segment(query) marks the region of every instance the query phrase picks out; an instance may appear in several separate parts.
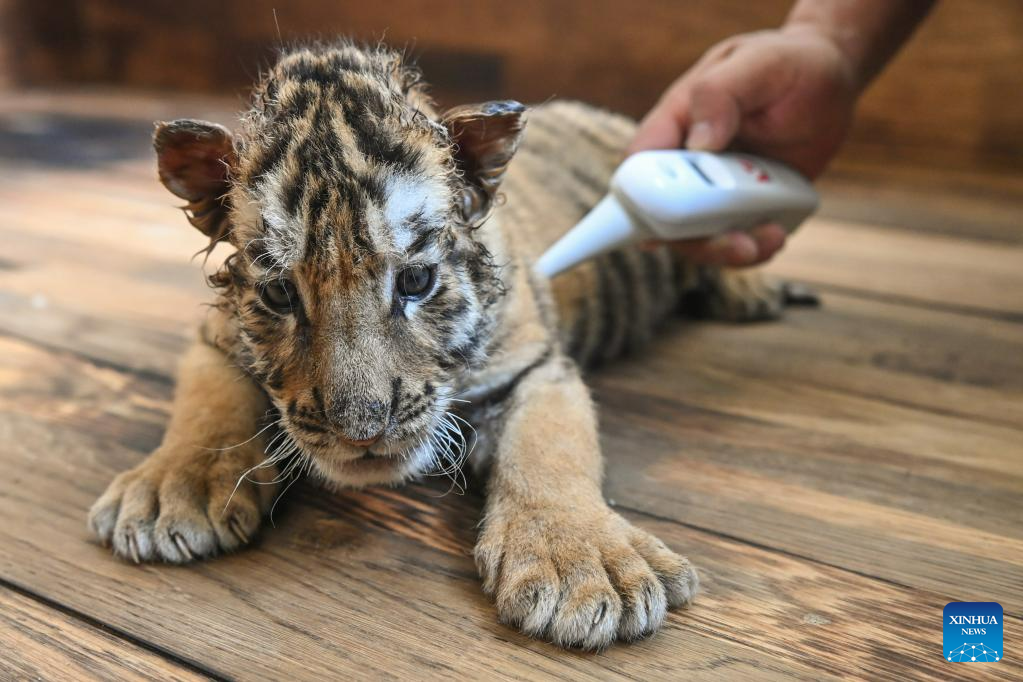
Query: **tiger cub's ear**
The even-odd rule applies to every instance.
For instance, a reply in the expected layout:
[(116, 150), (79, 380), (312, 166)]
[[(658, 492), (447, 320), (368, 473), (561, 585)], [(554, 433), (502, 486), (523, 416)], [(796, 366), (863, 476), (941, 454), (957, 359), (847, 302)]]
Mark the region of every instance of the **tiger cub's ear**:
[(489, 210), (508, 165), (518, 146), (524, 129), (526, 107), (520, 103), (512, 100), (504, 100), (456, 107), (444, 113), (441, 120), (455, 146), (455, 161), (468, 185), (463, 195), (462, 206), (463, 218), (472, 224), (483, 218)]
[(188, 201), (185, 211), (190, 223), (210, 238), (210, 249), (218, 241), (225, 239), (229, 230), (228, 205), (229, 176), (237, 161), (231, 132), (217, 124), (193, 119), (180, 119), (169, 122), (156, 122), (153, 143), (158, 159), (159, 178), (166, 188), (179, 197)]

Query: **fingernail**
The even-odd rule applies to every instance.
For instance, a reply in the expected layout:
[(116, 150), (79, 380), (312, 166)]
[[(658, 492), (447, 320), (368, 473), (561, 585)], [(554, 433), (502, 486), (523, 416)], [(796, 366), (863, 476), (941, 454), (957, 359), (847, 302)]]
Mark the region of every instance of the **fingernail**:
[(784, 246), (787, 234), (781, 226), (771, 223), (756, 227), (752, 231), (752, 235), (762, 256), (769, 256)]
[(733, 236), (731, 243), (730, 259), (733, 265), (741, 266), (751, 264), (756, 261), (759, 253), (758, 247), (753, 238), (748, 235), (742, 234), (738, 234)]
[(739, 232), (730, 232), (713, 238), (707, 245), (708, 252), (713, 254), (713, 260), (732, 266), (741, 266), (750, 264), (755, 261), (758, 255), (757, 243), (747, 234)]
[(701, 121), (696, 123), (690, 128), (689, 133), (686, 139), (686, 147), (690, 149), (709, 149), (713, 142), (713, 127), (708, 121)]

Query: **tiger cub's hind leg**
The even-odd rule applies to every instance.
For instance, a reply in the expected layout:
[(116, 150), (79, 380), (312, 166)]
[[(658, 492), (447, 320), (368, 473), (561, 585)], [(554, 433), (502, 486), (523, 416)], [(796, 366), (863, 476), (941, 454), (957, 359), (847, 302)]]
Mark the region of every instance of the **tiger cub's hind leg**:
[(767, 275), (759, 268), (738, 269), (711, 267), (699, 267), (687, 272), (683, 282), (683, 308), (702, 317), (735, 322), (748, 322), (778, 319), (786, 307), (799, 305), (804, 306), (816, 306), (820, 302), (815, 293), (806, 286), (777, 279)]

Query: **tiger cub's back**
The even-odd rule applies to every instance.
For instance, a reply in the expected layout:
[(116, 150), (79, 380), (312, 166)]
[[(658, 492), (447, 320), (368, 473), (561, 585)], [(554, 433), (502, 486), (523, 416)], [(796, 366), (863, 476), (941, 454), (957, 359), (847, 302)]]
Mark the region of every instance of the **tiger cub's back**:
[[(530, 110), (524, 141), (510, 167), (503, 188), (507, 203), (501, 208), (503, 229), (514, 250), (532, 264), (544, 250), (572, 227), (607, 192), (610, 176), (624, 157), (624, 149), (636, 126), (630, 119), (576, 102), (551, 102)], [(558, 306), (560, 335), (569, 353), (584, 366), (591, 366), (619, 355), (646, 342), (654, 328), (677, 307), (681, 280), (680, 265), (664, 248), (650, 252), (628, 247), (583, 264), (552, 279), (552, 289)]]

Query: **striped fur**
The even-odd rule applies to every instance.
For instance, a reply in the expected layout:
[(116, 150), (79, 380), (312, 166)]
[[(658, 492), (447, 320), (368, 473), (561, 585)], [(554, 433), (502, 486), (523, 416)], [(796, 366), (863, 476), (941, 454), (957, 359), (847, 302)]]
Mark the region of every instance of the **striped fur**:
[[(213, 280), (223, 290), (220, 308), (232, 314), (237, 332), (226, 348), (265, 389), (283, 416), (285, 428), (324, 477), (338, 483), (357, 484), (398, 480), (438, 463), (430, 434), (451, 426), (443, 420), (450, 400), (466, 373), (485, 362), (487, 341), (493, 330), (502, 287), (486, 245), (476, 239), (458, 211), (463, 188), (452, 152), (452, 143), (419, 82), (418, 74), (391, 52), (344, 45), (299, 50), (285, 55), (256, 88), (253, 108), (245, 117), (237, 149), (238, 162), (230, 192), (230, 239), (239, 251)], [(397, 273), (412, 263), (436, 268), (436, 284), (424, 300), (400, 305), (394, 290)], [(403, 455), (402, 466), (378, 476), (376, 459), (362, 470), (347, 460), (366, 451), (344, 442), (365, 440), (383, 432), (380, 454)], [(277, 315), (261, 301), (261, 286), (286, 277), (298, 292), (293, 315)]]
[[(508, 219), (523, 227), (523, 260), (531, 261), (575, 223), (606, 193), (611, 173), (622, 158), (622, 151), (632, 133), (633, 124), (627, 119), (577, 103), (555, 102), (531, 110), (528, 133), (505, 185)], [(695, 271), (663, 248), (646, 251), (628, 248), (585, 263), (553, 280), (553, 293), (558, 305), (560, 336), (568, 354), (585, 367), (591, 367), (643, 346), (655, 329), (677, 309), (678, 300)]]
[(575, 103), (549, 103), (527, 112), (516, 102), (495, 102), (438, 112), (425, 95), (417, 73), (392, 52), (342, 43), (290, 51), (262, 78), (237, 136), (214, 124), (189, 119), (158, 124), (154, 139), (162, 182), (185, 201), (189, 221), (215, 243), (228, 240), (236, 250), (211, 279), (219, 296), (200, 338), (183, 360), (171, 420), (161, 445), (147, 460), (116, 478), (90, 511), (90, 525), (101, 540), (130, 560), (186, 562), (246, 545), (295, 473), (310, 470), (335, 487), (398, 482), (430, 471), (458, 478), (469, 452), (476, 470), (489, 469), (487, 502), (475, 555), (485, 591), (493, 594), (500, 620), (566, 646), (598, 648), (655, 631), (668, 608), (688, 604), (695, 593), (698, 577), (689, 562), (609, 509), (600, 494), (602, 466), (596, 420), (580, 371), (642, 347), (660, 323), (683, 305), (695, 302), (718, 318), (753, 319), (778, 315), (785, 292), (754, 275), (687, 266), (664, 250), (614, 252), (549, 281), (532, 271), (534, 260), (600, 198), (634, 125), (624, 118)]
[[(577, 103), (555, 102), (529, 111), (527, 134), (502, 183), (504, 200), (478, 222), (469, 222), (462, 205), (470, 184), (459, 166), (451, 131), (424, 93), (418, 73), (392, 52), (345, 45), (301, 49), (284, 56), (256, 87), (253, 109), (244, 117), (228, 201), (230, 229), (225, 233), (238, 250), (213, 281), (223, 290), (219, 308), (231, 315), (236, 333), (218, 342), (262, 385), (282, 414), (285, 428), (325, 479), (346, 485), (403, 480), (445, 460), (429, 447), (446, 414), (457, 412), (446, 398), (461, 395), (471, 404), (458, 412), (480, 419), (479, 405), (491, 409), (523, 373), (558, 345), (583, 367), (591, 367), (641, 347), (689, 291), (715, 293), (719, 272), (691, 268), (664, 250), (622, 250), (583, 265), (549, 283), (530, 273), (531, 262), (601, 197), (634, 125), (627, 119)], [(437, 283), (431, 297), (398, 310), (393, 295), (395, 273), (406, 263), (436, 265)], [(355, 471), (363, 449), (346, 446), (383, 431), (382, 448), (403, 458), (391, 471), (373, 460), (373, 473)], [(301, 300), (292, 315), (278, 316), (261, 301), (261, 287), (286, 276)]]

